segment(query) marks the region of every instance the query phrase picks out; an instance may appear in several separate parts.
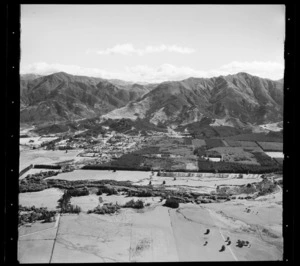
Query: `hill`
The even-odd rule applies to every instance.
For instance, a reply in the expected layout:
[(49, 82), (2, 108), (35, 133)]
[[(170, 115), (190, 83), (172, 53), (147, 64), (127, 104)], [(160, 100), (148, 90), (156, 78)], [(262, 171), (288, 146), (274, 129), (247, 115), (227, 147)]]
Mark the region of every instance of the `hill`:
[(105, 79), (81, 76), (75, 76), (63, 72), (59, 72), (51, 75), (43, 76), (31, 79), (21, 77), (20, 85), (21, 103), (20, 117), (21, 123), (38, 123), (60, 121), (66, 121), (100, 116), (117, 108), (123, 107), (128, 103), (137, 99), (149, 91), (149, 89), (137, 84), (124, 83), (120, 84), (114, 84)]
[(249, 124), (258, 124), (281, 121), (283, 118), (283, 83), (280, 81), (274, 81), (253, 76), (246, 73), (240, 73), (233, 75), (223, 76), (206, 79), (202, 78), (191, 78), (180, 81), (164, 82), (158, 85), (152, 90), (137, 100), (128, 104), (120, 109), (116, 109), (103, 116), (105, 118), (115, 119), (126, 118), (134, 120), (138, 118), (146, 120), (156, 125), (160, 123), (174, 126), (190, 124), (199, 121), (204, 118), (218, 119), (222, 119), (230, 125), (240, 127), (246, 126)]
[(89, 118), (118, 119), (124, 119), (144, 121), (147, 125), (166, 126), (183, 126), (199, 122), (203, 119), (210, 118), (213, 125), (240, 128), (248, 128), (255, 125), (278, 122), (283, 120), (283, 80), (275, 81), (250, 75), (242, 72), (237, 74), (210, 78), (190, 78), (180, 81), (169, 81), (156, 84), (141, 84), (114, 79), (110, 80), (99, 78), (72, 75), (62, 72), (50, 75), (42, 76), (31, 74), (21, 76), (20, 86), (21, 94), (21, 123), (41, 123), (71, 121)]

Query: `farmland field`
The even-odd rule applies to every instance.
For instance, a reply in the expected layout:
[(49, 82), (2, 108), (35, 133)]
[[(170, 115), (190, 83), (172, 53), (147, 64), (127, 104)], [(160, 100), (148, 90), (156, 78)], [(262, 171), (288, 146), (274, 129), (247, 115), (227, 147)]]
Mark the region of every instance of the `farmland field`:
[(46, 189), (42, 191), (34, 192), (20, 193), (19, 196), (19, 202), (20, 202), (22, 206), (25, 206), (29, 207), (34, 205), (34, 206), (38, 208), (43, 207), (47, 207), (47, 209), (51, 210), (55, 210), (57, 205), (57, 201), (61, 196), (64, 193), (60, 190), (55, 188), (49, 188), (51, 189)]
[(282, 151), (283, 149), (283, 143), (277, 142), (258, 142), (258, 143), (262, 148), (265, 151)]
[(48, 150), (44, 150), (38, 149), (40, 150), (25, 150), (20, 153), (20, 170), (26, 167), (31, 164), (53, 164), (69, 160), (74, 160), (79, 153), (83, 151), (81, 150), (69, 150), (67, 154), (66, 152), (62, 150), (54, 150), (56, 151)]
[[(75, 170), (68, 172), (59, 171), (58, 175), (43, 179), (39, 177), (20, 179), (19, 204), (25, 207), (45, 207), (58, 212), (56, 222), (33, 221), (25, 216), (29, 214), (34, 217), (34, 208), (27, 213), (23, 211), (19, 228), (19, 243), (18, 258), (21, 263), (42, 262), (49, 263), (108, 262), (214, 261), (282, 260), (282, 233), (280, 228), (282, 215), (281, 191), (282, 177), (279, 172), (282, 167), (282, 160), (272, 158), (271, 154), (279, 151), (264, 152), (254, 140), (233, 140), (216, 136), (212, 139), (173, 138), (163, 136), (144, 139), (135, 151), (126, 153), (121, 144), (137, 140), (118, 135), (120, 144), (105, 142), (101, 143), (109, 155), (114, 154), (108, 160), (83, 163), (82, 158), (77, 156), (82, 150), (57, 151), (45, 150), (22, 150), (20, 154), (21, 165), (67, 163)], [(69, 203), (80, 208), (79, 214), (62, 208), (63, 193), (71, 195)], [(251, 241), (251, 247), (238, 247), (235, 242), (241, 239)], [(141, 208), (131, 205), (121, 206), (132, 200), (144, 202)], [(47, 171), (42, 169), (31, 169), (22, 176)], [(225, 237), (230, 237), (232, 244), (227, 246), (224, 242)], [(207, 157), (219, 158), (220, 162), (210, 162)], [(101, 211), (108, 210), (112, 207), (118, 207), (116, 212)], [(221, 245), (226, 245), (226, 250), (220, 250)], [(210, 229), (210, 234), (205, 234), (206, 229)], [(168, 204), (168, 200), (178, 205)]]
[(281, 152), (265, 152), (266, 154), (272, 158), (282, 158), (283, 159), (284, 158), (284, 154)]
[(224, 137), (240, 134), (239, 133), (242, 131), (234, 127), (228, 126), (212, 126), (213, 130), (219, 135), (217, 136)]
[(273, 158), (279, 165), (283, 165), (283, 158)]
[(229, 146), (234, 147), (253, 147), (257, 148), (259, 146), (255, 143), (257, 142), (251, 141), (240, 141), (230, 140), (226, 140), (226, 142), (227, 142)]
[(257, 160), (256, 160), (254, 155), (251, 153), (246, 151), (245, 152), (243, 148), (239, 147), (218, 147), (216, 148), (211, 149), (208, 151), (217, 151), (218, 153), (223, 155), (223, 160), (226, 162), (235, 162), (247, 164), (258, 164)]
[(180, 147), (173, 146), (169, 146), (167, 147), (161, 147), (159, 151), (163, 153), (167, 153), (175, 155), (179, 155), (186, 156), (191, 155), (193, 154), (193, 150), (191, 146), (178, 146)]
[(253, 133), (243, 134), (226, 137), (225, 138), (226, 142), (228, 140), (248, 141), (259, 141), (266, 142), (268, 141), (273, 142), (271, 141), (277, 142), (281, 142), (283, 141), (283, 137), (281, 133), (275, 132), (272, 133), (274, 134), (257, 133)]
[(195, 147), (201, 147), (206, 145), (206, 143), (204, 139), (192, 139), (192, 145)]
[[(159, 147), (159, 152), (162, 153), (175, 154), (185, 156), (194, 154), (193, 153), (193, 149), (192, 140), (188, 139), (163, 139), (160, 143), (155, 146)], [(190, 144), (185, 144), (188, 143)]]
[(71, 200), (71, 204), (77, 205), (81, 208), (82, 212), (86, 212), (93, 209), (99, 205), (99, 197), (103, 198), (101, 199), (103, 204), (112, 202), (114, 203), (118, 203), (119, 205), (123, 205), (127, 202), (133, 199), (134, 201), (141, 200), (146, 204), (149, 203), (154, 204), (152, 203), (157, 203), (160, 201), (160, 197), (147, 197), (143, 198), (135, 197), (128, 197), (124, 195), (110, 195), (110, 196), (103, 194), (100, 196), (95, 195), (97, 194), (90, 194), (90, 195), (78, 197), (72, 197)]
[[(25, 178), (27, 175), (31, 175), (39, 173), (47, 172), (50, 170), (48, 169), (37, 169), (33, 168), (31, 169), (25, 173), (21, 176), (20, 175), (19, 179)], [(53, 169), (50, 171), (56, 172), (60, 171), (58, 170)]]
[(143, 179), (149, 179), (151, 172), (141, 171), (117, 171), (115, 172), (107, 170), (75, 170), (75, 171), (58, 174), (57, 176), (53, 176), (46, 179), (59, 179), (72, 181), (77, 180), (108, 180), (125, 181), (129, 180), (133, 182), (137, 182)]
[(43, 142), (47, 142), (57, 139), (57, 137), (27, 137), (25, 138), (20, 138), (20, 145), (39, 145), (43, 143)]
[(221, 147), (225, 146), (225, 145), (221, 139), (205, 139), (206, 145), (208, 150), (209, 149), (217, 147)]
[(173, 168), (171, 167), (177, 164), (174, 164), (174, 160), (172, 158), (172, 160), (168, 158), (146, 158), (144, 163), (145, 165), (146, 166), (152, 168), (154, 170), (159, 170), (163, 169), (168, 170), (166, 169), (170, 170)]
[[(78, 214), (62, 214), (56, 228), (53, 224), (47, 225), (48, 231), (42, 231), (38, 223), (33, 224), (30, 230), (31, 234), (19, 239), (19, 248), (18, 257), (21, 263), (40, 262), (50, 263), (107, 262), (121, 262), (200, 261), (245, 261), (282, 260), (282, 238), (281, 225), (282, 207), (280, 203), (282, 195), (280, 191), (267, 200), (269, 196), (263, 196), (251, 201), (243, 200), (232, 200), (222, 204), (214, 203), (199, 206), (189, 203), (180, 205), (178, 209), (166, 208), (156, 197), (144, 199), (151, 204), (142, 210), (126, 209), (121, 209), (119, 213), (111, 215), (85, 214), (87, 210), (98, 204), (98, 197), (94, 195), (72, 198), (72, 204), (82, 204), (83, 213)], [(122, 203), (134, 197), (108, 196), (103, 195), (104, 202), (117, 202)], [(228, 235), (233, 244), (223, 252), (218, 251)], [(239, 239), (247, 240), (251, 243), (251, 247), (238, 248), (235, 243)], [(251, 180), (236, 179), (231, 182), (246, 182)], [(20, 230), (22, 237), (25, 233), (22, 226)], [(214, 188), (215, 183), (212, 179), (210, 186)], [(38, 257), (34, 256), (35, 251), (39, 252)], [(209, 227), (209, 235), (204, 234)], [(184, 184), (184, 179), (177, 182)], [(189, 184), (193, 187), (197, 184)], [(231, 184), (223, 180), (226, 184)], [(203, 244), (207, 241), (208, 245)]]

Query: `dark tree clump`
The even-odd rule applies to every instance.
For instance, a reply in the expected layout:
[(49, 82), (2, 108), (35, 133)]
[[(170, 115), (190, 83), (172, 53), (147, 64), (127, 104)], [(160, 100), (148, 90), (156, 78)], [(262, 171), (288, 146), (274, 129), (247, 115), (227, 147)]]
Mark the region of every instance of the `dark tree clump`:
[(164, 205), (164, 206), (172, 208), (177, 208), (179, 207), (179, 203), (178, 200), (177, 200), (173, 198), (169, 198), (171, 199), (167, 199)]

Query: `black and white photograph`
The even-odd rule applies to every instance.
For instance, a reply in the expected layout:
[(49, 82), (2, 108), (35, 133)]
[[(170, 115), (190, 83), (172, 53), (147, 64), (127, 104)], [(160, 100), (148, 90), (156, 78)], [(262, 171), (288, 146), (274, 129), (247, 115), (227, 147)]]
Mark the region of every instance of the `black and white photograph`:
[(284, 103), (286, 15), (286, 5), (199, 5), (85, 4), (20, 4), (20, 87), (18, 224), (17, 259), (20, 263), (78, 263), (147, 262), (284, 261), (283, 219)]

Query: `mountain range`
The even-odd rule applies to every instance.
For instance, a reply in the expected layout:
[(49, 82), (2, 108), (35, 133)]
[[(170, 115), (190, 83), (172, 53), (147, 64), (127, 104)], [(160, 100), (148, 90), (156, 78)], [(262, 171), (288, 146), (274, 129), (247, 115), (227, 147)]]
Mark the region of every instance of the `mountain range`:
[(238, 126), (276, 122), (283, 120), (283, 80), (275, 81), (254, 76), (243, 72), (231, 75), (208, 78), (190, 78), (180, 81), (168, 81), (156, 84), (142, 84), (113, 79), (106, 79), (82, 76), (75, 76), (62, 72), (44, 76), (32, 74), (21, 75), (20, 83), (21, 103), (20, 117), (21, 123), (45, 123), (98, 117), (104, 120), (126, 118), (132, 120), (142, 120), (155, 125), (180, 126), (200, 121), (204, 118), (209, 118), (221, 121), (227, 125)]
[(24, 79), (21, 75), (20, 88), (20, 105), (21, 109), (20, 118), (21, 122), (36, 122), (40, 123), (52, 121), (65, 121), (100, 116), (113, 110), (124, 106), (129, 102), (135, 100), (149, 91), (152, 86), (143, 86), (138, 84), (122, 82), (114, 80), (110, 81), (105, 79), (80, 76), (74, 76), (63, 72), (59, 72), (51, 75), (43, 76), (31, 79), (27, 77)]

